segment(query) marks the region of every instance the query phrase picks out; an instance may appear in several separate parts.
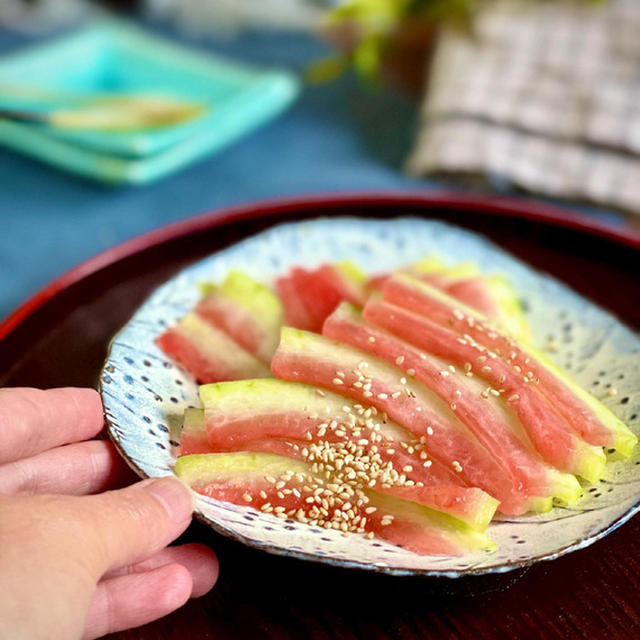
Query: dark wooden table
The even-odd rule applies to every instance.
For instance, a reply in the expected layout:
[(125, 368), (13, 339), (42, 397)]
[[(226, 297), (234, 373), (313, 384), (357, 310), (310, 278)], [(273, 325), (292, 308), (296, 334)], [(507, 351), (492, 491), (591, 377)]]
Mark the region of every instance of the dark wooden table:
[[(343, 570), (260, 553), (230, 541), (195, 523), (182, 538), (211, 545), (219, 554), (221, 569), (219, 582), (211, 593), (158, 622), (111, 637), (122, 639), (213, 638), (217, 640), (265, 638), (317, 640), (386, 638), (491, 640), (504, 639), (625, 640), (640, 639), (640, 520), (635, 518), (595, 545), (551, 562), (545, 562), (510, 573), (457, 579), (396, 578), (352, 570)], [(241, 208), (194, 219), (128, 243), (92, 261), (54, 283), (0, 326), (0, 384), (7, 386), (95, 385), (109, 339), (153, 288), (187, 264), (275, 222), (319, 215), (349, 214), (387, 217), (404, 213), (443, 219), (481, 232), (537, 268), (550, 272), (636, 328), (640, 327), (640, 240), (624, 234), (593, 228), (548, 209), (521, 203), (440, 196), (346, 197)]]

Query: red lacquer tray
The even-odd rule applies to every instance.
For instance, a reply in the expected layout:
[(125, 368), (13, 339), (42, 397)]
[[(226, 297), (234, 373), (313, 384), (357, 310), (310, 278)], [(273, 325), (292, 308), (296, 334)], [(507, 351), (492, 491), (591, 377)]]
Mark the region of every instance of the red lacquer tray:
[[(394, 578), (320, 566), (265, 554), (242, 547), (194, 524), (184, 537), (213, 545), (221, 559), (221, 578), (213, 592), (161, 621), (136, 630), (115, 635), (119, 638), (305, 638), (315, 639), (422, 638), (499, 639), (503, 638), (640, 639), (640, 522), (637, 517), (593, 546), (560, 559), (508, 574), (450, 580)], [(318, 216), (357, 215), (380, 217), (411, 215), (441, 219), (480, 232), (536, 268), (550, 273), (636, 328), (640, 327), (640, 309), (636, 298), (640, 287), (640, 235), (598, 225), (568, 212), (522, 201), (443, 194), (373, 194), (345, 196), (324, 196), (248, 205), (202, 215), (137, 238), (86, 262), (52, 283), (0, 324), (0, 384), (42, 386), (95, 385), (110, 338), (151, 291), (185, 265), (275, 223)]]

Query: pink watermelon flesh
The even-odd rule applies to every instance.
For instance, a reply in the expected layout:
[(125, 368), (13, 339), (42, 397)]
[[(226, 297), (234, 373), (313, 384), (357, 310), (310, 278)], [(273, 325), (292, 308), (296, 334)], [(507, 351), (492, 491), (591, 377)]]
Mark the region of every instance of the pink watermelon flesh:
[(528, 438), (521, 428), (517, 432), (512, 423), (517, 420), (502, 400), (490, 394), (485, 399), (477, 393), (477, 383), (455, 368), (365, 321), (357, 309), (347, 304), (341, 304), (325, 322), (322, 334), (345, 343), (394, 364), (424, 384), (455, 409), (455, 413), (489, 451), (508, 470), (516, 487), (530, 496), (556, 496), (573, 503), (580, 493), (579, 483), (572, 476), (560, 477), (558, 472), (545, 463), (533, 448)]
[(598, 481), (604, 466), (604, 457), (601, 451), (589, 446), (575, 434), (563, 418), (548, 403), (536, 387), (526, 383), (510, 366), (474, 342), (460, 336), (457, 332), (434, 323), (424, 317), (388, 302), (373, 298), (365, 305), (364, 316), (368, 321), (385, 329), (431, 354), (448, 360), (490, 383), (484, 395), (489, 396), (491, 388), (496, 389), (515, 413), (527, 432), (535, 448), (548, 463), (563, 471), (584, 477), (592, 482)]
[(399, 369), (350, 347), (311, 333), (284, 328), (280, 345), (272, 361), (272, 371), (278, 378), (320, 386), (369, 404), (386, 413), (389, 417), (415, 434), (426, 439), (426, 449), (431, 456), (460, 475), (467, 485), (479, 487), (500, 501), (500, 510), (509, 514), (521, 513), (527, 504), (527, 496), (515, 486), (508, 473), (457, 418), (451, 408), (420, 383), (405, 378)]
[(196, 307), (195, 312), (213, 326), (224, 332), (240, 346), (264, 363), (268, 364), (273, 353), (270, 337), (252, 315), (221, 294), (214, 292), (201, 301)]
[(302, 329), (308, 329), (313, 326), (316, 321), (307, 310), (302, 300), (297, 291), (296, 284), (291, 276), (284, 276), (276, 280), (275, 287), (278, 295), (284, 307), (284, 321), (285, 325), (295, 327)]
[(341, 301), (346, 300), (353, 303), (362, 305), (364, 301), (364, 291), (343, 272), (338, 265), (325, 264), (312, 271), (301, 267), (294, 267), (289, 274), (278, 279), (276, 283), (276, 288), (285, 308), (285, 323), (289, 326), (312, 331), (320, 331), (325, 318), (330, 314)]
[[(445, 273), (415, 273), (414, 276), (421, 281), (429, 284), (490, 318), (499, 320), (503, 313), (485, 279), (481, 276), (461, 278), (451, 278)], [(369, 294), (383, 289), (385, 282), (394, 274), (379, 274), (372, 277), (367, 281), (366, 289)], [(411, 273), (410, 269), (405, 273)]]
[[(443, 472), (423, 455), (423, 445), (406, 431), (408, 441), (393, 439), (399, 431), (401, 436), (404, 429), (371, 417), (370, 411), (333, 393), (303, 406), (294, 387), (307, 386), (279, 381), (243, 381), (236, 383), (225, 383), (213, 403), (207, 404), (204, 415), (200, 414), (199, 425), (192, 420), (185, 420), (182, 454), (233, 451), (252, 451), (271, 452), (317, 464), (324, 473), (326, 459), (346, 457), (349, 465), (337, 460), (333, 473), (343, 479), (357, 465), (358, 483), (367, 488), (412, 500), (439, 511), (444, 511), (478, 529), (485, 528), (493, 516), (498, 503), (480, 489), (461, 486), (459, 478)], [(266, 382), (268, 393), (258, 394), (248, 399), (247, 390), (252, 382)], [(280, 409), (276, 408), (273, 397), (279, 386)], [(313, 418), (327, 406), (331, 412), (322, 411), (322, 417)], [(203, 439), (209, 445), (208, 451), (203, 445)], [(358, 416), (357, 420), (349, 419), (349, 415)], [(242, 406), (246, 398), (248, 406)]]
[(168, 355), (179, 362), (202, 383), (268, 376), (270, 375), (269, 369), (225, 334), (202, 320), (195, 313), (189, 313), (175, 326), (169, 329), (155, 340), (156, 344)]
[(475, 531), (456, 520), (412, 502), (381, 494), (371, 490), (363, 491), (321, 476), (313, 472), (310, 466), (269, 454), (238, 452), (179, 457), (175, 467), (176, 473), (196, 491), (211, 498), (257, 509), (261, 512), (327, 529), (334, 529), (347, 535), (362, 533), (373, 535), (420, 554), (448, 555), (461, 555), (471, 550), (496, 548), (494, 544), (482, 533)]
[[(621, 422), (617, 425), (619, 429), (613, 430), (599, 418), (589, 406), (580, 398), (558, 377), (540, 362), (532, 353), (512, 339), (474, 315), (457, 308), (454, 301), (440, 296), (434, 296), (431, 290), (407, 279), (393, 278), (385, 286), (384, 297), (389, 301), (409, 308), (428, 317), (435, 322), (451, 327), (461, 334), (466, 334), (479, 344), (492, 351), (507, 361), (517, 373), (536, 383), (541, 392), (580, 436), (591, 445), (610, 447), (619, 446), (619, 438), (631, 435)], [(630, 440), (630, 450), (635, 443), (634, 438), (624, 438)]]

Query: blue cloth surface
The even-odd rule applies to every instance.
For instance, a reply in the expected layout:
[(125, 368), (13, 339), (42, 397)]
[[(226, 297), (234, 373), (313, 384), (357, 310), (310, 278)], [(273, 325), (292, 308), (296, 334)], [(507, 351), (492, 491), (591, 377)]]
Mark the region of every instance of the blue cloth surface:
[[(333, 83), (305, 87), (298, 101), (285, 114), (222, 152), (161, 181), (141, 188), (106, 187), (72, 176), (0, 147), (0, 319), (52, 279), (80, 262), (131, 237), (198, 213), (228, 205), (294, 194), (378, 190), (411, 190), (443, 187), (439, 182), (415, 179), (402, 173), (402, 164), (411, 147), (418, 116), (418, 106), (392, 90), (368, 88), (349, 75)], [(251, 33), (223, 42), (190, 42), (193, 46), (256, 65), (284, 67), (302, 73), (310, 62), (327, 53), (325, 48), (309, 36)], [(0, 55), (29, 44), (34, 39), (0, 30)], [(606, 212), (591, 212), (603, 219), (616, 222), (616, 215)], [(181, 38), (164, 29), (169, 37)]]

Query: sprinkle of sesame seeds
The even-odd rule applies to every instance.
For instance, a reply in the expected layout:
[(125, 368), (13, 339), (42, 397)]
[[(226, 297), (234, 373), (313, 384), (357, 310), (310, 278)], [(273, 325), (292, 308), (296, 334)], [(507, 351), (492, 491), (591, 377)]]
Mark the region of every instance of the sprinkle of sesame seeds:
[(410, 465), (405, 465), (401, 470), (407, 473), (408, 473), (413, 471), (413, 467)]
[(414, 368), (410, 368), (406, 371), (408, 375), (413, 376), (414, 376), (416, 372)]
[(439, 372), (442, 377), (448, 377), (450, 375), (448, 371), (442, 370)]
[(463, 469), (461, 464), (456, 460), (455, 459), (452, 463), (452, 465), (456, 472), (460, 473)]
[(272, 476), (265, 476), (265, 480), (268, 482), (272, 484), (274, 484), (276, 483), (276, 479)]
[(404, 362), (404, 356), (400, 355), (402, 356), (398, 356), (395, 360), (395, 364), (399, 366), (400, 365)]
[(333, 379), (332, 382), (334, 385), (340, 385), (344, 384), (342, 379), (336, 377), (336, 378)]
[(451, 365), (448, 366), (450, 372), (455, 374), (456, 372), (455, 366)]
[(492, 388), (490, 391), (491, 394), (496, 397), (500, 395), (500, 391)]
[(388, 398), (388, 394), (384, 393), (379, 393), (377, 396), (378, 399), (382, 399), (383, 400)]
[(490, 366), (486, 365), (481, 368), (482, 373), (483, 372), (490, 372), (492, 370)]
[(345, 377), (345, 375), (343, 371), (336, 371), (336, 376), (342, 379), (346, 378)]
[(427, 468), (432, 466), (432, 461), (430, 460), (428, 460), (423, 463), (423, 467)]
[(507, 400), (508, 402), (512, 402), (518, 400), (519, 398), (519, 394), (515, 393), (515, 394), (510, 395)]
[(429, 435), (433, 435), (434, 433), (433, 427), (429, 426), (426, 429), (426, 433)]

